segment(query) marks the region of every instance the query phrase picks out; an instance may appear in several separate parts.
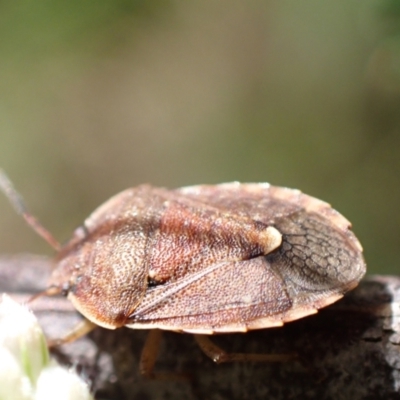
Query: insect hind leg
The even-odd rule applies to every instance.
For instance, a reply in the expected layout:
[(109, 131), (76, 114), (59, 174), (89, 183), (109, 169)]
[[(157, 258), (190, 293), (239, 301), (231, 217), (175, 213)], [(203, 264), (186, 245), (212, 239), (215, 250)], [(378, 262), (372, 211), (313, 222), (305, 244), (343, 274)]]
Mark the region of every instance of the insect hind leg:
[(206, 355), (218, 364), (222, 363), (231, 362), (285, 362), (292, 361), (298, 358), (296, 353), (280, 354), (269, 354), (247, 353), (229, 353), (225, 351), (211, 341), (209, 337), (205, 335), (196, 334), (194, 336), (196, 341), (198, 345), (205, 355)]

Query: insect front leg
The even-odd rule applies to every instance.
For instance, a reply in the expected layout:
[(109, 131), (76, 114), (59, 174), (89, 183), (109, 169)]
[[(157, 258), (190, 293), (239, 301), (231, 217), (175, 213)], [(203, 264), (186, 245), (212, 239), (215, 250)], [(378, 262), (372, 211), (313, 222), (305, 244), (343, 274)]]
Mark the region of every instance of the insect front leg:
[(50, 339), (47, 343), (49, 347), (53, 347), (72, 342), (89, 333), (98, 326), (85, 318), (76, 325), (66, 334), (60, 338), (54, 339)]
[(211, 359), (218, 364), (228, 362), (285, 362), (294, 360), (297, 358), (297, 354), (293, 353), (285, 354), (268, 354), (246, 353), (228, 353), (212, 342), (208, 336), (196, 334), (194, 336), (197, 343), (202, 351)]

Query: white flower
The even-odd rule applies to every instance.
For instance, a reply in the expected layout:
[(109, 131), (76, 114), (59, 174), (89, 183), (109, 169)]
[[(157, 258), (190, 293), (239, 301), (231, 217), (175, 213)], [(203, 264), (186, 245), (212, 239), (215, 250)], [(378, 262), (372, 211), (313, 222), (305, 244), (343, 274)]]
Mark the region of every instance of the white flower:
[(78, 377), (74, 370), (68, 370), (54, 363), (53, 364), (43, 370), (37, 382), (35, 400), (72, 400), (70, 399), (79, 400), (91, 400), (92, 398), (89, 392), (88, 387), (84, 381)]
[(6, 348), (0, 346), (0, 400), (30, 400), (32, 397), (33, 389), (30, 380), (23, 372), (20, 364), (14, 355)]
[(0, 400), (51, 400), (55, 399), (64, 400), (92, 400), (87, 384), (72, 370), (68, 370), (60, 366), (54, 361), (50, 361), (45, 338), (41, 328), (35, 316), (27, 308), (20, 305), (4, 294), (0, 301)]
[(3, 295), (0, 305), (0, 347), (5, 347), (12, 353), (20, 364), (23, 371), (29, 378), (32, 384), (36, 381), (42, 368), (48, 364), (49, 356), (44, 336), (41, 328), (35, 316), (26, 308), (18, 304), (7, 295)]

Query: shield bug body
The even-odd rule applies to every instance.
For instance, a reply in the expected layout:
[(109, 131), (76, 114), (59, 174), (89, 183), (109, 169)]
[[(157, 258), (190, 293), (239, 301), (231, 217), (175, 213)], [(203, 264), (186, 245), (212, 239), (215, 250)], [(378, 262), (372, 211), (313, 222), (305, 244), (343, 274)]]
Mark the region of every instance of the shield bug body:
[[(94, 324), (113, 329), (124, 326), (135, 329), (157, 329), (198, 334), (198, 343), (207, 354), (217, 359), (203, 335), (238, 332), (278, 326), (314, 313), (339, 299), (358, 284), (366, 269), (360, 244), (350, 229), (350, 223), (326, 203), (295, 190), (261, 184), (231, 184), (205, 185), (169, 190), (144, 185), (121, 192), (95, 210), (56, 256), (56, 265), (50, 280), (48, 293), (61, 292), (66, 294), (78, 311)], [(3, 176), (1, 185), (10, 198), (15, 197), (12, 187)], [(218, 361), (231, 361), (232, 357)]]

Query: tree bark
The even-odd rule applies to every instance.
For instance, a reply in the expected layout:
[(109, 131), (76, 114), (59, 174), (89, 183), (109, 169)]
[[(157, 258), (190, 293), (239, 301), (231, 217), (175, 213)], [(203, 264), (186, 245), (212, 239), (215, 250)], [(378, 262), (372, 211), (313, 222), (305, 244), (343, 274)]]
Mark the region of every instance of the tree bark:
[[(216, 344), (229, 352), (254, 353), (298, 353), (298, 360), (284, 363), (235, 363), (216, 365), (200, 351), (191, 335), (165, 332), (155, 370), (188, 374), (191, 378), (187, 380), (170, 379), (164, 380), (147, 380), (140, 375), (138, 364), (147, 332), (122, 328), (114, 331), (98, 328), (90, 334), (70, 344), (63, 345), (53, 351), (54, 356), (62, 363), (76, 367), (90, 381), (96, 399), (270, 399), (352, 399), (400, 399), (400, 278), (393, 276), (371, 276), (362, 281), (359, 286), (337, 303), (322, 310), (317, 314), (288, 324), (283, 327), (250, 332), (245, 334), (218, 335), (211, 338)], [(46, 280), (51, 270), (51, 261), (43, 257), (28, 255), (0, 257), (0, 292), (6, 292), (18, 301), (23, 302), (46, 287)], [(67, 299), (59, 297), (55, 298), (42, 297), (30, 304), (49, 338), (61, 337), (79, 321), (80, 317)]]

